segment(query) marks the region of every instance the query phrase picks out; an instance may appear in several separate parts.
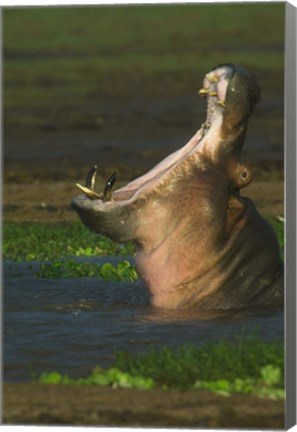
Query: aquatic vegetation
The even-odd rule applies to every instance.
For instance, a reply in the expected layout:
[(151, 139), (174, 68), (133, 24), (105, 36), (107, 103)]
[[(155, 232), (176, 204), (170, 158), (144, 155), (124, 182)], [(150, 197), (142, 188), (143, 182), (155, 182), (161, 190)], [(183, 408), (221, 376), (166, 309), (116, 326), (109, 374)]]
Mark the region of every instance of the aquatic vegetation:
[(177, 351), (168, 347), (137, 355), (130, 353), (121, 352), (116, 355), (115, 365), (111, 368), (105, 370), (97, 367), (85, 378), (72, 378), (67, 375), (63, 375), (58, 372), (43, 372), (37, 380), (42, 383), (63, 383), (90, 384), (117, 387), (126, 387), (145, 388), (160, 387), (164, 389), (175, 389), (184, 390), (197, 389), (205, 389), (226, 395), (233, 393), (249, 393), (256, 394), (261, 397), (277, 399), (285, 397), (284, 384), (284, 347), (281, 341), (270, 343), (261, 342), (252, 336), (247, 336), (245, 341), (241, 336), (234, 342), (224, 341), (218, 344), (213, 343), (198, 347), (188, 344), (180, 347)]
[(100, 264), (87, 262), (79, 263), (72, 260), (66, 261), (56, 261), (49, 263), (41, 264), (39, 272), (37, 272), (35, 276), (40, 279), (56, 278), (54, 279), (67, 278), (92, 277), (100, 277), (107, 281), (120, 281), (131, 282), (137, 280), (138, 276), (134, 266), (131, 265), (129, 261), (125, 260), (120, 262), (116, 265), (109, 263)]
[(265, 343), (258, 340), (256, 336), (242, 336), (233, 342), (223, 341), (218, 344), (211, 343), (200, 347), (196, 347), (192, 345), (186, 345), (182, 346), (176, 351), (170, 349), (166, 347), (159, 351), (155, 350), (148, 353), (136, 356), (129, 353), (119, 353), (116, 357), (116, 366), (128, 372), (152, 377), (158, 384), (183, 389), (198, 382), (196, 380), (210, 382), (224, 379), (232, 382), (238, 379), (252, 379), (261, 380), (261, 369), (269, 364), (281, 371), (284, 371), (284, 348), (282, 342)]
[(115, 255), (134, 255), (134, 246), (131, 244), (118, 244), (102, 236), (94, 234), (84, 227), (80, 222), (64, 224), (46, 225), (45, 224), (31, 223), (20, 224), (12, 222), (5, 222), (3, 228), (3, 255), (5, 259), (20, 261), (47, 260), (56, 260), (63, 257), (72, 256), (92, 256)]
[(194, 389), (207, 389), (223, 395), (227, 395), (231, 393), (254, 393), (260, 396), (274, 399), (285, 398), (285, 392), (282, 386), (281, 369), (268, 364), (260, 369), (261, 378), (257, 380), (252, 378), (238, 379), (238, 378), (233, 381), (222, 379), (211, 381), (203, 381), (197, 380), (194, 384)]
[[(116, 265), (110, 263), (100, 264), (88, 262), (80, 263), (70, 259), (65, 259), (66, 257), (119, 255), (124, 256), (135, 254), (135, 248), (133, 244), (118, 244), (100, 235), (96, 235), (88, 230), (79, 222), (75, 223), (48, 225), (43, 225), (35, 223), (27, 224), (20, 224), (12, 222), (5, 222), (3, 228), (3, 259), (18, 261), (32, 261), (39, 260), (52, 262), (40, 264), (40, 269), (36, 274), (36, 278), (58, 278), (95, 277), (101, 277), (105, 280), (124, 281), (131, 282), (137, 280), (138, 276), (134, 267), (126, 260), (122, 261)], [(277, 234), (281, 247), (284, 248), (284, 223), (276, 220), (270, 220)]]
[(97, 366), (91, 373), (88, 377), (82, 378), (72, 378), (67, 375), (62, 375), (58, 372), (43, 372), (39, 378), (39, 382), (41, 383), (60, 384), (58, 383), (67, 384), (86, 384), (106, 386), (110, 386), (114, 388), (121, 387), (130, 388), (128, 387), (147, 389), (153, 388), (155, 385), (154, 381), (150, 378), (141, 376), (133, 376), (116, 368), (111, 368), (107, 370), (104, 370)]
[(285, 242), (284, 229), (284, 219), (278, 219), (268, 218), (268, 222), (272, 225), (276, 233), (280, 246), (282, 251), (284, 251)]
[[(20, 224), (13, 222), (5, 222), (3, 225), (3, 237), (2, 250), (4, 259), (20, 261), (47, 260), (55, 260), (71, 256), (96, 256), (115, 255), (128, 256), (134, 255), (135, 251), (135, 247), (132, 243), (122, 244), (118, 244), (109, 239), (97, 234), (92, 233), (79, 222), (63, 224), (48, 225), (35, 223), (28, 223)], [(284, 248), (284, 223), (275, 219), (268, 219), (275, 231), (282, 249)]]

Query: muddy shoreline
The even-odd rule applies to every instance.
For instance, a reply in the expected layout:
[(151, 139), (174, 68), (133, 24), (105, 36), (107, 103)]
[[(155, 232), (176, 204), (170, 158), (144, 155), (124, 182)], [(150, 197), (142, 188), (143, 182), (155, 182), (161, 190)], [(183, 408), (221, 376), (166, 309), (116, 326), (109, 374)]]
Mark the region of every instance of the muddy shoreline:
[(229, 428), (283, 429), (285, 425), (284, 420), (284, 401), (265, 400), (246, 395), (222, 396), (205, 391), (192, 391), (188, 392), (166, 391), (158, 389), (148, 390), (124, 389), (116, 389), (92, 386), (37, 384), (26, 384), (4, 383), (4, 400), (3, 423), (9, 425), (15, 424), (54, 425), (74, 425), (150, 427), (207, 428)]

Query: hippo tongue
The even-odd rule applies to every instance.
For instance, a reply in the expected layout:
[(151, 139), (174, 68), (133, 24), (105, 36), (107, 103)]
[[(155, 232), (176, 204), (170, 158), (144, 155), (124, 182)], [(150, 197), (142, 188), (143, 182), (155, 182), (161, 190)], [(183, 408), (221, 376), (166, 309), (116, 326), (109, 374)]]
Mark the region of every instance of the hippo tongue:
[[(153, 183), (157, 182), (183, 160), (195, 152), (204, 152), (206, 147), (210, 153), (215, 149), (211, 142), (210, 137), (219, 130), (222, 123), (226, 95), (229, 81), (233, 74), (235, 68), (231, 65), (221, 65), (209, 72), (205, 77), (203, 83), (203, 88), (199, 91), (199, 95), (207, 99), (207, 105), (206, 120), (201, 127), (189, 141), (185, 146), (168, 156), (162, 161), (144, 175), (136, 179), (125, 186), (113, 192), (111, 197), (111, 188), (108, 192), (108, 198), (117, 201), (123, 201), (131, 198), (139, 193), (151, 188)], [(93, 167), (87, 177), (86, 186), (76, 185), (91, 199), (102, 199), (104, 202), (106, 194), (97, 194), (94, 190), (94, 177), (97, 170)]]

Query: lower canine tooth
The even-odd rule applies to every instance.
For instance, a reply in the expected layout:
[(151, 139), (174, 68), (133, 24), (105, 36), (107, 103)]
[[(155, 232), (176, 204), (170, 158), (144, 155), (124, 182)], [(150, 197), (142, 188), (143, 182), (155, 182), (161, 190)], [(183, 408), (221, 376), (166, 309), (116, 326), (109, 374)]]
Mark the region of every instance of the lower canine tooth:
[(223, 101), (219, 100), (215, 103), (217, 103), (217, 105), (222, 106), (220, 107), (225, 108), (225, 103)]
[(96, 174), (97, 170), (97, 165), (94, 165), (91, 169), (87, 175), (86, 180), (85, 186), (93, 191), (94, 191), (95, 183)]
[(208, 95), (211, 96), (217, 96), (218, 95), (217, 91), (210, 91)]
[(100, 195), (96, 193), (92, 190), (88, 188), (77, 183), (76, 186), (87, 196), (92, 200), (98, 199), (103, 197)]
[(201, 128), (205, 131), (209, 129), (211, 125), (211, 123), (207, 121), (201, 125)]
[(215, 76), (211, 74), (206, 74), (206, 77), (210, 83), (216, 83), (218, 82), (218, 78)]
[(199, 95), (203, 97), (207, 95), (208, 95), (209, 91), (206, 89), (203, 88), (199, 90), (198, 93)]
[(103, 196), (103, 200), (106, 201), (110, 201), (111, 199), (111, 194), (112, 188), (116, 180), (116, 172), (114, 172), (107, 181), (104, 189)]

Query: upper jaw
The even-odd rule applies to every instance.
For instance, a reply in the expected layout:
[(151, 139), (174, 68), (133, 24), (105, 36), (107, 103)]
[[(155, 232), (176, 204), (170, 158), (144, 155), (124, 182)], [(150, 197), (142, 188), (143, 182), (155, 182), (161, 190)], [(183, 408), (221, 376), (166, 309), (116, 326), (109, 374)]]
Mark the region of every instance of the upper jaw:
[(210, 128), (214, 120), (217, 116), (222, 114), (226, 106), (226, 98), (227, 90), (229, 83), (230, 79), (234, 73), (234, 66), (230, 65), (220, 65), (209, 72), (205, 76), (202, 89), (199, 90), (198, 94), (203, 97), (207, 97), (207, 104), (206, 121), (202, 125), (203, 131), (205, 135)]
[[(214, 159), (222, 150), (222, 140), (228, 140), (224, 134), (231, 136), (233, 132), (232, 127), (236, 128), (239, 122), (245, 124), (256, 100), (256, 90), (252, 95), (255, 99), (250, 101), (250, 75), (230, 64), (217, 66), (205, 75), (202, 88), (198, 93), (207, 100), (206, 120), (198, 131), (186, 145), (166, 158), (154, 168), (145, 174), (121, 188), (112, 192), (116, 177), (115, 173), (109, 178), (102, 194), (97, 194), (94, 189), (96, 172), (97, 167), (93, 167), (87, 177), (85, 186), (77, 185), (83, 192), (86, 198), (79, 197), (73, 201), (72, 205), (77, 211), (80, 205), (92, 208), (96, 203), (96, 208), (102, 208), (110, 209), (115, 205), (125, 205), (152, 189), (155, 184), (165, 179), (176, 166), (195, 153), (205, 153)], [(241, 141), (237, 136), (233, 143), (229, 144), (230, 148)], [(235, 118), (235, 127), (233, 124)]]

